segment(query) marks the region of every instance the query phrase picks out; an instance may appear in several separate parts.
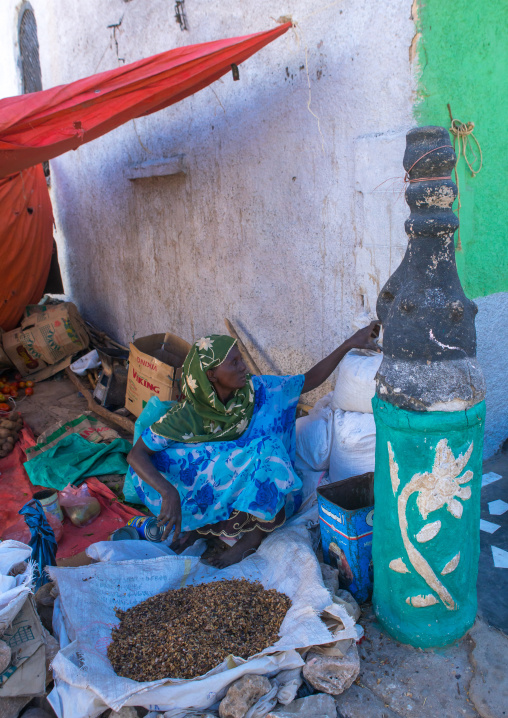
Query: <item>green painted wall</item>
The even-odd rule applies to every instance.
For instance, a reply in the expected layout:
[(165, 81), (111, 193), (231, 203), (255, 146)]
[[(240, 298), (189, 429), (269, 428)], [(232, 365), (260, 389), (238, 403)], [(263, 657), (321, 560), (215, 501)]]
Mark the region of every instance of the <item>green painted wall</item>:
[(418, 47), (418, 57), (420, 66), (419, 91), (415, 110), (418, 124), (451, 126), (446, 103), (450, 103), (454, 117), (463, 122), (475, 122), (475, 135), (481, 144), (483, 155), (483, 170), (473, 179), (463, 160), (458, 164), (462, 206), (460, 211), (462, 249), (457, 252), (458, 271), (466, 294), (471, 298), (508, 290), (508, 243), (507, 239), (508, 209), (507, 175), (508, 163), (508, 43), (506, 37), (508, 13), (508, 0), (419, 0), (418, 30), (421, 34)]

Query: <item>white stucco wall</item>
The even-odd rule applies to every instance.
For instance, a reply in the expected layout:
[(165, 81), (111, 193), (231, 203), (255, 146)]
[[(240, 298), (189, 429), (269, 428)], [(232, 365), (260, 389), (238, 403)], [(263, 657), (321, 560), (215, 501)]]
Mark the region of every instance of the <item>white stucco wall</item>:
[[(173, 47), (268, 29), (280, 15), (292, 14), (300, 24), (299, 40), (291, 30), (241, 66), (239, 83), (228, 76), (196, 95), (160, 113), (133, 122), (84, 147), (50, 162), (59, 251), (66, 288), (85, 316), (121, 340), (169, 329), (191, 341), (206, 333), (223, 331), (226, 315), (242, 331), (261, 366), (267, 371), (302, 372), (345, 339), (357, 314), (374, 311), (376, 293), (398, 263), (406, 243), (403, 222), (406, 212), (403, 201), (385, 185), (372, 195), (372, 190), (387, 177), (401, 176), (405, 132), (411, 125), (413, 83), (408, 55), (415, 27), (410, 19), (411, 0), (388, 0), (375, 10), (369, 0), (346, 0), (305, 19), (320, 6), (304, 0), (223, 3), (214, 0), (186, 2), (190, 32), (182, 32), (174, 20), (173, 5), (165, 0), (86, 0), (31, 0), (38, 24), (44, 87), (49, 87), (119, 65), (110, 25), (124, 18), (116, 34), (120, 56), (129, 62)], [(186, 175), (130, 181), (125, 177), (130, 165), (179, 153), (185, 154)], [(307, 47), (313, 111), (320, 117), (321, 137), (316, 119), (309, 113), (305, 52)]]
[[(412, 0), (341, 0), (334, 4), (295, 0), (221, 3), (217, 0), (186, 0), (189, 32), (182, 32), (174, 19), (174, 3), (166, 0), (31, 0), (38, 24), (43, 85), (49, 87), (112, 68), (173, 47), (270, 29), (278, 16), (291, 14), (299, 24), (298, 33), (290, 31), (240, 66), (240, 82), (228, 76), (186, 100), (155, 115), (133, 121), (98, 140), (51, 162), (52, 192), (64, 286), (87, 318), (123, 342), (149, 333), (170, 330), (191, 341), (204, 334), (224, 331), (223, 318), (231, 318), (264, 371), (282, 373), (302, 372), (344, 340), (359, 319), (373, 315), (379, 289), (399, 263), (405, 249), (404, 221), (408, 211), (402, 195), (402, 162), (406, 131), (412, 126), (416, 68), (411, 66), (410, 49), (415, 30), (411, 15)], [(502, 393), (490, 354), (491, 306), (486, 299), (479, 302), (479, 356), (484, 360), (491, 399), (486, 450), (493, 454), (502, 439)], [(0, 4), (0, 27), (7, 42), (0, 43), (0, 93), (3, 97), (20, 91), (16, 41), (17, 15), (21, 2), (5, 0)], [(183, 153), (186, 173), (171, 177), (127, 180), (131, 166)], [(307, 54), (313, 111), (320, 117), (321, 136), (316, 118), (308, 111)], [(117, 50), (111, 25), (123, 20), (116, 32)]]

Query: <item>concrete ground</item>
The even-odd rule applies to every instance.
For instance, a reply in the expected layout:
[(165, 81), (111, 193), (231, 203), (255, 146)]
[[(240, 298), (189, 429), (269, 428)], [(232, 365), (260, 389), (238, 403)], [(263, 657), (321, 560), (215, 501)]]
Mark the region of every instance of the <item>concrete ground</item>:
[[(484, 473), (493, 472), (503, 477), (482, 488), (481, 503), (481, 518), (500, 527), (492, 533), (480, 531), (481, 549), (478, 582), (478, 619), (472, 631), (458, 643), (444, 649), (424, 651), (400, 644), (384, 633), (376, 622), (370, 604), (365, 604), (360, 622), (365, 628), (365, 639), (359, 647), (361, 672), (353, 686), (336, 700), (338, 718), (505, 718), (508, 714), (508, 643), (508, 569), (495, 566), (503, 561), (503, 551), (508, 551), (508, 511), (498, 515), (489, 513), (489, 503), (500, 500), (508, 502), (508, 453), (502, 453), (484, 464)], [(73, 418), (87, 409), (86, 403), (67, 379), (58, 378), (37, 385), (35, 395), (22, 401), (19, 407), (26, 421), (38, 435), (56, 422)]]
[(400, 644), (384, 633), (375, 619), (370, 605), (366, 605), (360, 621), (365, 630), (365, 638), (359, 648), (361, 670), (358, 678), (350, 689), (336, 699), (339, 718), (503, 718), (508, 715), (508, 674), (506, 670), (508, 655), (508, 639), (505, 634), (490, 627), (479, 618), (472, 631), (458, 643), (443, 649), (424, 651)]

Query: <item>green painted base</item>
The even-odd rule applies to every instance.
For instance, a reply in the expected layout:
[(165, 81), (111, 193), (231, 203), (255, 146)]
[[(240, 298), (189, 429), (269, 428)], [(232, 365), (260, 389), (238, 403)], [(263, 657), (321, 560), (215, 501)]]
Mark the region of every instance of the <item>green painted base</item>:
[(483, 435), (485, 412), (484, 402), (464, 412), (414, 412), (396, 408), (375, 396), (373, 403), (376, 426), (375, 513), (373, 541), (374, 584), (373, 603), (378, 618), (387, 631), (399, 641), (423, 648), (442, 646), (461, 638), (473, 624), (476, 616), (476, 584), (479, 550), (479, 530)]

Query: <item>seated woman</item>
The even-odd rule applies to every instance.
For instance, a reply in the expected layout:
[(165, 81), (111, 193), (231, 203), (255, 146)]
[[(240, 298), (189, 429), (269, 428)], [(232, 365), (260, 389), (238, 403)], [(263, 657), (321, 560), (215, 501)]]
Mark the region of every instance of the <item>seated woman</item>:
[(200, 536), (241, 537), (231, 548), (209, 562), (220, 568), (236, 563), (258, 548), (266, 534), (281, 526), (289, 516), (297, 511), (301, 502), (301, 481), (293, 469), (295, 449), (295, 413), (300, 394), (316, 389), (327, 379), (347, 352), (352, 348), (377, 349), (374, 341), (380, 326), (373, 322), (359, 331), (304, 375), (288, 376), (250, 376), (234, 339), (228, 336), (213, 335), (200, 340), (193, 345), (183, 364), (182, 385), (185, 400), (172, 408), (157, 422), (144, 432), (127, 457), (136, 490), (144, 504), (158, 516), (158, 523), (165, 526), (164, 539), (174, 527), (173, 547), (182, 549)]

